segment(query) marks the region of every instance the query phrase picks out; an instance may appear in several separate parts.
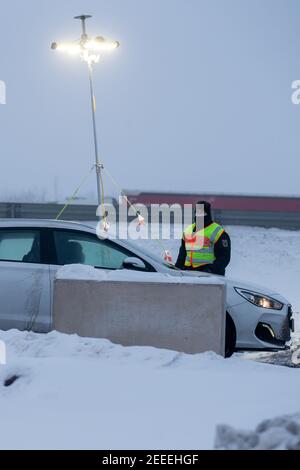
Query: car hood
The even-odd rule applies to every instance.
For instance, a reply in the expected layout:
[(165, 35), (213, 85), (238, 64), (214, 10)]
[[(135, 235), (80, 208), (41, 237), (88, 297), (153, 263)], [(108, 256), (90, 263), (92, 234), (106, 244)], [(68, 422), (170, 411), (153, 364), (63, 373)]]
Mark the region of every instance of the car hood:
[(280, 294), (274, 289), (268, 288), (264, 286), (246, 281), (238, 279), (226, 278), (226, 283), (228, 286), (240, 288), (248, 290), (252, 290), (252, 291), (266, 295), (279, 296)]
[[(274, 289), (268, 288), (264, 286), (246, 281), (239, 279), (235, 279), (225, 276), (226, 277), (207, 273), (183, 271), (180, 271), (180, 275), (184, 276), (193, 277), (207, 277), (221, 279), (225, 281), (227, 289), (227, 299), (229, 300), (230, 295), (230, 291), (236, 293), (240, 302), (244, 301), (234, 289), (235, 287), (256, 292), (263, 295), (270, 296), (279, 301), (283, 303), (288, 303), (288, 300), (286, 299)], [(234, 301), (231, 297), (230, 305)], [(176, 275), (174, 270), (172, 274)]]

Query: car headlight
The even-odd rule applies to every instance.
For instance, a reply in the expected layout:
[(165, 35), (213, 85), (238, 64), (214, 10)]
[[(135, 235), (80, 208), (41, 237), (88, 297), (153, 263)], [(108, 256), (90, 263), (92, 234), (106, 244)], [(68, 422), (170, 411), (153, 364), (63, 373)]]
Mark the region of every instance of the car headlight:
[(236, 292), (240, 295), (245, 299), (256, 306), (268, 309), (280, 310), (283, 308), (283, 304), (280, 302), (268, 296), (263, 295), (258, 293), (235, 287)]

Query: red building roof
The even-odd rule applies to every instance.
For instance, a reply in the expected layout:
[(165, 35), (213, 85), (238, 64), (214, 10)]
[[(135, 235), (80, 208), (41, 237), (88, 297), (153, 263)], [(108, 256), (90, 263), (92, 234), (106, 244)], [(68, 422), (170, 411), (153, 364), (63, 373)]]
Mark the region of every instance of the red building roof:
[(235, 195), (199, 194), (186, 194), (147, 192), (127, 194), (128, 199), (133, 203), (141, 203), (146, 205), (155, 204), (161, 204), (165, 203), (169, 205), (176, 203), (181, 205), (186, 204), (194, 204), (200, 200), (205, 200), (211, 203), (213, 209), (233, 210), (244, 211), (257, 211), (292, 212), (300, 212), (300, 197), (270, 196)]

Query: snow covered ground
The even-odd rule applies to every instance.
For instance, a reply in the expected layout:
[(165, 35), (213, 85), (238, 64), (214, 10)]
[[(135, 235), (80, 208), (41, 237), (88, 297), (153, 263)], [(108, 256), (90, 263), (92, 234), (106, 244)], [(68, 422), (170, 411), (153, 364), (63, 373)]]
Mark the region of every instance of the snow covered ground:
[[(175, 449), (213, 449), (217, 425), (225, 424), (240, 429), (253, 430), (262, 420), (299, 412), (300, 371), (296, 368), (261, 363), (253, 360), (244, 360), (247, 356), (239, 354), (225, 360), (212, 353), (190, 355), (145, 347), (125, 347), (114, 345), (107, 340), (79, 338), (53, 332), (48, 335), (12, 331), (0, 333), (0, 340), (5, 341), (7, 348), (7, 364), (0, 367), (0, 449), (66, 448), (126, 449), (130, 448)], [(233, 259), (227, 274), (277, 289), (292, 302), (295, 311), (300, 311), (300, 293), (298, 286), (300, 275), (300, 233), (296, 232), (236, 227), (230, 227), (229, 231), (233, 242)], [(161, 246), (154, 241), (138, 241), (159, 254)], [(175, 258), (179, 241), (165, 241)]]
[[(53, 332), (47, 335), (11, 331), (7, 333), (0, 333), (0, 339), (5, 339), (8, 347), (8, 365), (0, 367), (0, 448), (77, 448), (116, 449), (137, 448), (204, 449), (213, 447), (217, 425), (225, 423), (238, 428), (252, 429), (263, 419), (283, 414), (298, 412), (299, 406), (300, 370), (248, 361), (243, 361), (238, 357), (226, 360), (212, 353), (207, 353), (191, 356), (170, 351), (144, 347), (121, 347), (104, 340), (79, 338)], [(15, 375), (19, 377), (12, 385), (5, 387), (3, 382)]]

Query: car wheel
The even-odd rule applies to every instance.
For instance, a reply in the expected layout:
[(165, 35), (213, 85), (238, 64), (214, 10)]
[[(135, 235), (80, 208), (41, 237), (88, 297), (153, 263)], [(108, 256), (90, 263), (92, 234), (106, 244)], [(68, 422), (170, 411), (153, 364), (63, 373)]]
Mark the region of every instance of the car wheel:
[(233, 321), (231, 317), (227, 312), (226, 314), (226, 324), (225, 345), (225, 356), (226, 358), (231, 357), (235, 350), (236, 342), (236, 329)]

